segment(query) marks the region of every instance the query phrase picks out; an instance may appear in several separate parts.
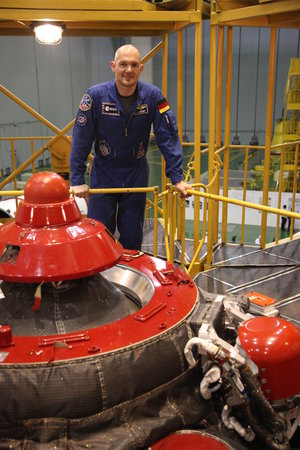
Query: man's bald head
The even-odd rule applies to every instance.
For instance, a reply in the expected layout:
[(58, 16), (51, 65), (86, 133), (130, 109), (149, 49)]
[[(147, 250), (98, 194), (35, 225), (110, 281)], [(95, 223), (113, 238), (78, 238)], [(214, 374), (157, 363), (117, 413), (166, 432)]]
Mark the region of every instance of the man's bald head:
[(115, 53), (114, 60), (116, 62), (122, 58), (123, 57), (131, 57), (136, 58), (140, 63), (141, 58), (139, 50), (134, 46), (130, 44), (126, 44), (118, 48)]

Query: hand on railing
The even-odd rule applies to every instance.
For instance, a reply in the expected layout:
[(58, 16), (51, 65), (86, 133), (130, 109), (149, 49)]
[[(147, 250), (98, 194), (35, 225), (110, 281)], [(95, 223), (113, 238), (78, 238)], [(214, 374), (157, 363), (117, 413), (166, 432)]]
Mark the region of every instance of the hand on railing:
[(186, 198), (190, 196), (191, 195), (187, 193), (187, 189), (191, 189), (191, 186), (187, 183), (185, 181), (181, 180), (181, 181), (176, 183), (175, 186), (176, 188), (179, 192), (180, 198)]
[(84, 198), (87, 200), (90, 194), (89, 193), (89, 188), (86, 184), (82, 184), (82, 185), (75, 186), (71, 186), (71, 189), (74, 195), (80, 198)]

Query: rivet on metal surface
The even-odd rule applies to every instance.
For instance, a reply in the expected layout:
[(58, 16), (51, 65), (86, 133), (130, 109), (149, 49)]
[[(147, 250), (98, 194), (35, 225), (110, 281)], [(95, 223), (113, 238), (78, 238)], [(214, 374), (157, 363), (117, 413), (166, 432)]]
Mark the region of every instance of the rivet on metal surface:
[(172, 291), (168, 291), (167, 296), (169, 297), (173, 295)]
[(90, 348), (88, 348), (88, 353), (96, 353), (100, 351), (101, 350), (99, 346), (93, 346)]
[(165, 329), (167, 325), (167, 324), (168, 323), (164, 322), (160, 324), (162, 325), (159, 326), (159, 329)]

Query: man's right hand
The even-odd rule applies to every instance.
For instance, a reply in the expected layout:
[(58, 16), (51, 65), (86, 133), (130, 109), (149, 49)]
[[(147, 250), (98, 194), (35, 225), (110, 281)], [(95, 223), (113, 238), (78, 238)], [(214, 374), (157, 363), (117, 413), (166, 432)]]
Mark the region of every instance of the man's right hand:
[(82, 185), (75, 186), (71, 186), (71, 189), (75, 196), (82, 198), (88, 199), (89, 195), (89, 188), (86, 184), (82, 184)]

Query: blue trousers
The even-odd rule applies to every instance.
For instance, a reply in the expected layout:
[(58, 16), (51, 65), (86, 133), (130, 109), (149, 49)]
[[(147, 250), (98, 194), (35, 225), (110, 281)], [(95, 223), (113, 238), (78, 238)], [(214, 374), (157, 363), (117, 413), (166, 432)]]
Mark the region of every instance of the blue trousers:
[(146, 198), (146, 193), (134, 193), (132, 194), (106, 194), (92, 195), (89, 200), (88, 213), (88, 217), (90, 217), (100, 221), (107, 227), (112, 234), (114, 234), (117, 228), (120, 234), (119, 241), (123, 247), (127, 249), (140, 250), (141, 248), (143, 237), (143, 228), (145, 208)]
[[(143, 228), (146, 198), (146, 193), (126, 193), (122, 194), (101, 194), (93, 195), (89, 198), (88, 211), (88, 217), (101, 221), (109, 230), (113, 235), (117, 228), (120, 234), (119, 240), (122, 246), (127, 249), (140, 250), (143, 238)], [(129, 163), (124, 167), (119, 167), (117, 161), (105, 161), (95, 157), (93, 163), (91, 175), (91, 187), (96, 188), (104, 188), (108, 187), (112, 188), (129, 187), (144, 187), (148, 185), (149, 173), (149, 166), (146, 158)]]

